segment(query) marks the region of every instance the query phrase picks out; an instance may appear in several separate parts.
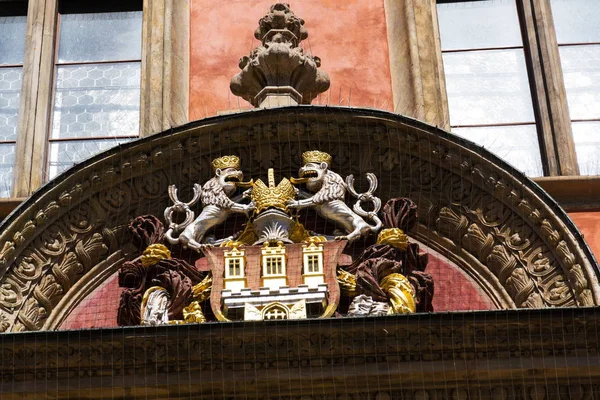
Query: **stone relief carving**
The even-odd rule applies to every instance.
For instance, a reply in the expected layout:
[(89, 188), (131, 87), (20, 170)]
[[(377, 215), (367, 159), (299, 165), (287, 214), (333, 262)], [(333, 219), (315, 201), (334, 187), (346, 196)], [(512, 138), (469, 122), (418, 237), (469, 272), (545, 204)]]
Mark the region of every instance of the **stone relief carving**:
[[(373, 173), (366, 173), (370, 184), (369, 190), (364, 193), (358, 194), (354, 188), (354, 176), (349, 174), (345, 183), (340, 175), (329, 169), (331, 158), (328, 154), (317, 151), (309, 151), (303, 154), (303, 165), (299, 170), (300, 179), (295, 179), (291, 182), (305, 183), (308, 189), (313, 195), (305, 199), (290, 201), (287, 207), (298, 210), (312, 208), (322, 217), (336, 222), (345, 230), (345, 234), (339, 235), (337, 239), (345, 239), (351, 242), (368, 233), (376, 233), (382, 228), (382, 223), (377, 214), (381, 206), (381, 200), (373, 195), (377, 185), (377, 179)], [(352, 209), (343, 201), (347, 190), (357, 199)], [(372, 203), (373, 209), (367, 212), (362, 207), (361, 202)], [(374, 222), (370, 225), (364, 218)]]
[[(168, 206), (168, 176), (181, 176), (181, 182), (192, 182), (208, 178), (211, 160), (220, 152), (216, 149), (227, 148), (250, 162), (249, 170), (262, 170), (265, 166), (260, 154), (270, 154), (270, 161), (285, 171), (298, 170), (299, 154), (309, 146), (305, 144), (326, 134), (347, 173), (359, 173), (366, 168), (384, 171), (380, 176), (383, 199), (397, 193), (400, 184), (419, 206), (419, 225), (439, 235), (417, 237), (451, 252), (473, 255), (482, 270), (488, 268), (502, 283), (517, 307), (588, 306), (598, 303), (596, 267), (591, 265), (583, 243), (562, 215), (546, 204), (543, 196), (516, 176), (440, 135), (432, 134), (433, 129), (389, 114), (369, 111), (369, 116), (377, 115), (379, 119), (366, 124), (360, 120), (361, 110), (337, 110), (333, 119), (330, 111), (282, 110), (263, 110), (264, 115), (279, 120), (277, 124), (261, 121), (258, 114), (234, 116), (234, 124), (187, 127), (174, 134), (164, 134), (129, 145), (48, 188), (37, 194), (35, 199), (4, 223), (0, 240), (0, 320), (8, 322), (8, 330), (40, 329), (46, 316), (53, 311), (49, 307), (68, 292), (68, 283), (72, 285), (86, 275), (88, 268), (115, 251), (115, 237), (127, 252), (130, 239), (123, 231), (127, 221), (143, 210), (156, 212)], [(34, 290), (48, 273), (56, 278), (44, 279), (44, 290), (38, 290), (38, 297), (50, 300), (44, 306), (33, 296)], [(370, 146), (363, 146), (361, 154), (351, 148), (362, 141), (369, 137)], [(87, 257), (81, 252), (81, 246), (95, 248), (85, 251)], [(461, 246), (467, 233), (469, 246)], [(530, 285), (520, 283), (524, 279), (534, 284)], [(232, 143), (239, 143), (239, 147), (232, 149)], [(84, 216), (71, 214), (75, 210)], [(81, 243), (78, 253), (76, 243)]]
[[(164, 216), (169, 225), (165, 238), (172, 244), (180, 244), (197, 250), (203, 247), (202, 241), (209, 230), (223, 223), (233, 212), (248, 215), (255, 210), (254, 203), (246, 204), (237, 203), (230, 199), (239, 185), (244, 185), (242, 172), (240, 168), (240, 161), (238, 157), (232, 156), (226, 156), (213, 160), (213, 167), (215, 176), (204, 184), (200, 190), (199, 184), (194, 185), (194, 199), (188, 203), (181, 203), (176, 196), (176, 188), (172, 185), (168, 190), (175, 205), (165, 209)], [(192, 222), (194, 214), (189, 208), (200, 199), (203, 206), (201, 214)], [(186, 213), (186, 220), (178, 225), (172, 221), (173, 211), (181, 211)], [(217, 242), (211, 242), (210, 245), (217, 245), (233, 238), (225, 238)], [(177, 232), (183, 228), (183, 232)], [(172, 236), (178, 234), (177, 238)]]

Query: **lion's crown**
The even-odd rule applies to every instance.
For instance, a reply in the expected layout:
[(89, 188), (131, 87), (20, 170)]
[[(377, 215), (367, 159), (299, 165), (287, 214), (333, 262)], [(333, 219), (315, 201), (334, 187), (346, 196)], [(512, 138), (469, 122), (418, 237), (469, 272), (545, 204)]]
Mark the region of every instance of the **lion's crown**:
[(303, 164), (312, 163), (319, 163), (324, 162), (331, 166), (332, 156), (327, 153), (316, 150), (307, 151), (302, 154), (302, 158)]
[(229, 156), (224, 156), (217, 158), (212, 161), (212, 165), (214, 170), (219, 169), (224, 169), (229, 168), (240, 169), (240, 160), (238, 156), (232, 155), (227, 155)]

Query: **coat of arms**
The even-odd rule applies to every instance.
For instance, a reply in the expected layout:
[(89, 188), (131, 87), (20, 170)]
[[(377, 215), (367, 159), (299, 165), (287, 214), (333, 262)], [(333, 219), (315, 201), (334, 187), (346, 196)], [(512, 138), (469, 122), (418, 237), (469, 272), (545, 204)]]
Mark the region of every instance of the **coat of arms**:
[[(283, 178), (277, 183), (273, 168), (267, 171), (267, 183), (260, 180), (245, 181), (238, 156), (223, 156), (212, 161), (214, 176), (202, 185), (194, 184), (193, 198), (187, 202), (179, 200), (176, 185), (169, 186), (169, 195), (173, 203), (164, 212), (167, 229), (163, 234), (162, 223), (155, 217), (148, 216), (132, 221), (132, 229), (146, 247), (139, 260), (127, 263), (120, 271), (124, 288), (119, 315), (119, 324), (148, 324), (202, 322), (211, 319), (223, 321), (322, 318), (334, 315), (342, 297), (347, 297), (347, 315), (373, 315), (414, 312), (423, 295), (423, 272), (407, 270), (408, 261), (401, 262), (409, 246), (407, 237), (399, 227), (386, 227), (380, 216), (382, 201), (374, 195), (378, 184), (375, 174), (367, 173), (369, 188), (364, 194), (356, 192), (352, 174), (344, 179), (330, 168), (332, 159), (329, 154), (316, 150), (303, 153), (298, 177)], [(306, 210), (312, 210), (322, 220), (334, 225), (336, 230), (329, 234), (307, 230), (299, 218)], [(214, 231), (235, 213), (246, 219), (241, 229), (229, 236), (215, 238)], [(360, 239), (377, 238), (377, 243), (367, 248), (355, 260), (343, 251)], [(182, 259), (170, 256), (177, 249), (197, 254), (198, 259), (193, 266)], [(143, 278), (133, 279), (133, 272), (136, 261), (146, 268)], [(346, 204), (347, 193), (355, 199), (353, 206)], [(201, 202), (202, 208), (197, 218), (193, 209)], [(139, 233), (150, 226), (152, 233)], [(416, 264), (420, 260), (417, 246)]]

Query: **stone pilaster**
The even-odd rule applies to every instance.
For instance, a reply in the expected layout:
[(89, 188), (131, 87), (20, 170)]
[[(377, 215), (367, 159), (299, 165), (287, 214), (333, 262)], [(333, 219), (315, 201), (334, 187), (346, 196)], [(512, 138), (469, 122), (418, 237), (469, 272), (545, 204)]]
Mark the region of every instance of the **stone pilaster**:
[(384, 0), (387, 27), (394, 106), (395, 112), (415, 118), (449, 131), (449, 115), (437, 19), (436, 4), (434, 0)]

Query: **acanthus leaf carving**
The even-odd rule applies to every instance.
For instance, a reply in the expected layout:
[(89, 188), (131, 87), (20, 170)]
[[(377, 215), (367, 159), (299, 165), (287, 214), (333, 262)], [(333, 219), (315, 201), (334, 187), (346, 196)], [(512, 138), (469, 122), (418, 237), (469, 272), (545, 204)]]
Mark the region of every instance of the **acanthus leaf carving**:
[(439, 216), (436, 222), (438, 229), (448, 235), (452, 238), (456, 238), (462, 236), (467, 229), (469, 225), (468, 219), (464, 216), (455, 211), (451, 208), (447, 207), (440, 208)]
[(103, 243), (103, 239), (101, 233), (94, 233), (92, 236), (84, 240), (78, 241), (75, 247), (75, 252), (86, 270), (87, 271), (98, 262), (101, 256), (105, 255), (108, 251), (108, 247)]
[(481, 260), (486, 260), (487, 256), (491, 253), (494, 243), (494, 239), (491, 234), (486, 234), (478, 225), (473, 223), (468, 227), (467, 232), (463, 237), (463, 244), (471, 253), (475, 255)]
[(512, 271), (511, 275), (507, 278), (506, 282), (506, 286), (511, 296), (515, 301), (516, 307), (522, 307), (525, 302), (533, 292), (535, 290), (535, 286), (532, 281), (528, 278), (527, 274), (524, 268), (518, 267)]
[(517, 265), (517, 261), (515, 257), (508, 252), (505, 246), (497, 245), (493, 247), (491, 254), (487, 258), (487, 262), (496, 276), (497, 276), (503, 284), (508, 278)]
[(49, 315), (64, 293), (62, 286), (58, 283), (53, 275), (50, 274), (43, 277), (33, 291), (33, 296), (46, 311), (47, 315)]
[(17, 317), (17, 321), (12, 330), (16, 332), (24, 331), (39, 330), (48, 316), (46, 309), (40, 305), (40, 303), (34, 298), (30, 297), (25, 302)]
[(6, 278), (0, 285), (0, 307), (7, 311), (11, 312), (19, 307), (23, 301), (23, 297), (21, 291), (20, 285), (12, 279)]

